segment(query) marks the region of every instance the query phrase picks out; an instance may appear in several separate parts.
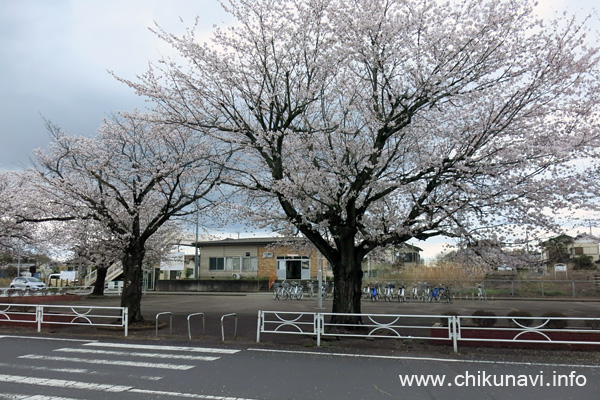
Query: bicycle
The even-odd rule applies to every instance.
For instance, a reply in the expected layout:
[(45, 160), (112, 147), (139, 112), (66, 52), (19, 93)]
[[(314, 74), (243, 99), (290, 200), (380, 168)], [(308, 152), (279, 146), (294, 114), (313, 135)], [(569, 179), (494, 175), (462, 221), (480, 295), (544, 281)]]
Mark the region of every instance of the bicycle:
[(284, 287), (285, 281), (281, 282), (283, 283), (279, 283), (275, 282), (273, 285), (273, 298), (274, 300), (278, 300), (287, 299), (288, 295), (288, 294)]
[(301, 300), (303, 297), (303, 286), (297, 282), (292, 282), (291, 287), (289, 290), (289, 296), (291, 300)]
[(395, 284), (392, 282), (388, 282), (390, 283), (386, 283), (384, 292), (383, 293), (383, 297), (384, 301), (392, 301), (394, 296), (394, 292)]
[(405, 285), (401, 285), (398, 291), (397, 298), (399, 303), (400, 302), (406, 302), (406, 289)]
[(426, 283), (424, 283), (421, 290), (421, 295), (420, 297), (422, 302), (431, 301), (431, 291), (429, 285)]
[(418, 285), (414, 284), (411, 291), (411, 299), (414, 300), (418, 300)]
[(335, 286), (331, 285), (331, 290), (329, 290), (330, 284), (327, 282), (323, 282), (322, 285), (321, 290), (322, 298), (324, 299), (328, 297), (328, 296), (333, 297), (334, 291), (334, 287)]
[(378, 292), (379, 292), (377, 284), (371, 284), (369, 287), (369, 292), (371, 301), (377, 301), (378, 297)]
[(446, 287), (441, 288), (440, 301), (446, 301), (444, 302), (449, 303), (452, 301), (451, 296), (450, 289), (448, 286), (444, 286)]

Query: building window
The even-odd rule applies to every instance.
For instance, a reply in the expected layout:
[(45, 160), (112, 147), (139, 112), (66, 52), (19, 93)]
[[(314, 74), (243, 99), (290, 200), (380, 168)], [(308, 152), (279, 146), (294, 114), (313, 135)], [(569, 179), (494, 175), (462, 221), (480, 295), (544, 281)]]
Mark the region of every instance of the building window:
[(225, 258), (221, 257), (210, 257), (209, 260), (209, 270), (214, 271), (224, 270), (225, 262)]
[(253, 271), (257, 271), (258, 269), (258, 261), (257, 257), (246, 257), (242, 258), (242, 271), (249, 271), (247, 272)]
[(257, 257), (209, 257), (209, 271), (232, 271), (237, 272), (241, 271), (252, 272), (258, 270), (258, 261)]

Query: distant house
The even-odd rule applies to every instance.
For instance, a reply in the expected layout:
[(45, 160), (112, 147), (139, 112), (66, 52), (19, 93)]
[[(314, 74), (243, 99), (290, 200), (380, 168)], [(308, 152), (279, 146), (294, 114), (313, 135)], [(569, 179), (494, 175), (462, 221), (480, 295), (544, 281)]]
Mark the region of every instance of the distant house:
[(420, 254), (423, 250), (416, 246), (406, 243), (399, 245), (389, 246), (385, 248), (375, 250), (366, 257), (361, 266), (366, 277), (374, 277), (382, 275), (394, 274), (404, 268), (417, 266), (422, 264), (422, 260)]
[(541, 243), (542, 251), (541, 261), (549, 266), (555, 263), (565, 263), (574, 258), (583, 255), (591, 257), (593, 262), (599, 262), (600, 258), (600, 239), (592, 235), (583, 233), (585, 234), (578, 234), (575, 238), (568, 235), (561, 235)]
[(322, 268), (324, 275), (329, 274), (327, 262), (323, 256), (311, 245), (305, 239), (273, 237), (230, 239), (197, 242), (196, 244), (200, 250), (199, 274), (200, 278), (239, 278), (258, 277), (267, 278), (276, 276), (278, 280), (303, 280), (316, 279), (318, 270)]

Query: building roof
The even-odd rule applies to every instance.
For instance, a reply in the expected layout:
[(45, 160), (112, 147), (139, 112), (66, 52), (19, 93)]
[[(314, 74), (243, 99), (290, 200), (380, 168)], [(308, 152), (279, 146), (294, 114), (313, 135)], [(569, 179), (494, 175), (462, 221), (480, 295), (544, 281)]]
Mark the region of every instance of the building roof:
[(191, 243), (191, 246), (206, 247), (229, 246), (235, 246), (254, 245), (261, 246), (268, 245), (280, 242), (285, 243), (302, 241), (306, 241), (306, 238), (288, 237), (256, 237), (254, 238), (243, 238), (237, 239), (229, 238), (220, 240), (206, 241), (202, 241)]
[[(308, 239), (301, 237), (255, 237), (253, 238), (242, 238), (238, 239), (228, 238), (220, 240), (204, 241), (193, 242), (188, 245), (193, 247), (196, 246), (200, 248), (205, 247), (234, 246), (265, 246), (278, 243), (285, 244), (292, 242), (304, 242), (309, 243)], [(396, 246), (397, 250), (407, 249), (414, 252), (422, 252), (423, 250), (416, 246), (406, 243)]]

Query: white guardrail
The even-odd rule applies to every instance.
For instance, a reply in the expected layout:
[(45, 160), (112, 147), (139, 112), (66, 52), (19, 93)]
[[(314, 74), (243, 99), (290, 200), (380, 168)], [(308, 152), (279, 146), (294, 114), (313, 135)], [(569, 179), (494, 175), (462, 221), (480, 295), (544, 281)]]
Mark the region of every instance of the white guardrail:
[(128, 336), (128, 307), (122, 307), (79, 306), (59, 305), (12, 304), (0, 304), (0, 325), (3, 323), (13, 323), (36, 324), (38, 332), (41, 332), (42, 326), (55, 325), (69, 325), (103, 327), (124, 328), (124, 336)]
[[(257, 343), (262, 333), (316, 336), (317, 346), (321, 346), (321, 337), (351, 337), (445, 341), (452, 344), (455, 352), (458, 352), (458, 342), (481, 342), (559, 344), (600, 345), (600, 318), (540, 317), (469, 316), (439, 315), (356, 314), (355, 314), (263, 311), (258, 311)], [(494, 319), (498, 326), (470, 326), (466, 324), (474, 319)], [(343, 316), (362, 321), (359, 323), (340, 323), (330, 322), (334, 316)], [(575, 326), (567, 327), (568, 323)], [(584, 325), (592, 326), (585, 329)]]

